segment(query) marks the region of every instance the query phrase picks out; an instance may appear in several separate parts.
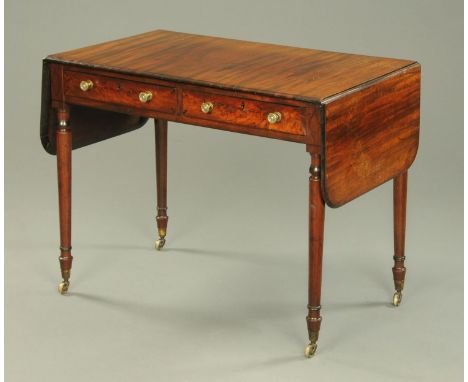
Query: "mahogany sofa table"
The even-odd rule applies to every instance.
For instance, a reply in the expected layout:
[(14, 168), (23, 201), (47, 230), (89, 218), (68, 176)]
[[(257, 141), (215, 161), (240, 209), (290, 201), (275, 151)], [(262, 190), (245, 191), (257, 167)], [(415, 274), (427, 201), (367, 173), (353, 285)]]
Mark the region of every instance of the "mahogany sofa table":
[(304, 353), (310, 358), (315, 352), (321, 322), (320, 305), (325, 202), (329, 207), (338, 207), (391, 179), (394, 183), (394, 257), (393, 278), (396, 291), (393, 300), (395, 307), (400, 304), (405, 275), (404, 254), (407, 178), (407, 171), (416, 156), (419, 134), (420, 65), (413, 61), (314, 50), (157, 30), (131, 37), (48, 56), (43, 63), (42, 101), (40, 135), (46, 152), (57, 155), (60, 222), (60, 266), (63, 279), (58, 289), (62, 294), (68, 291), (72, 261), (71, 248), (71, 154), (73, 149), (101, 141), (139, 128), (151, 117), (155, 122), (157, 197), (157, 225), (159, 237), (155, 247), (160, 250), (165, 244), (168, 218), (166, 198), (167, 176), (167, 122), (171, 121), (302, 143), (311, 157), (309, 184), (309, 282), (307, 325), (310, 343)]

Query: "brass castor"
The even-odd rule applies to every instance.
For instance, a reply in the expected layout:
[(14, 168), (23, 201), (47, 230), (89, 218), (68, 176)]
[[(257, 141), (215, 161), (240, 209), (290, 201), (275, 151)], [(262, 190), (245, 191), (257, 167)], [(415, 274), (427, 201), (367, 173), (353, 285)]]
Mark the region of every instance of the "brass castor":
[(401, 291), (396, 291), (394, 294), (392, 303), (393, 303), (394, 306), (397, 307), (400, 305), (402, 299), (402, 295)]
[(63, 281), (59, 284), (58, 289), (59, 293), (63, 295), (67, 293), (70, 283), (67, 281)]
[(155, 244), (155, 248), (158, 250), (160, 250), (164, 247), (165, 243), (165, 239), (163, 238), (159, 238), (161, 239), (156, 240)]
[(313, 344), (311, 343), (305, 348), (305, 352), (304, 353), (306, 358), (311, 358), (313, 357), (315, 353), (317, 348), (317, 344)]

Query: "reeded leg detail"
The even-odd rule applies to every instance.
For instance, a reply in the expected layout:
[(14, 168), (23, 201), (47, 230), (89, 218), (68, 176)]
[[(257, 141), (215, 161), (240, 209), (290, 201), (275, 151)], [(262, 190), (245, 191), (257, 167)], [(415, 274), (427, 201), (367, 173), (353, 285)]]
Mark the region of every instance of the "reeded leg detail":
[(394, 267), (392, 268), (395, 290), (392, 302), (394, 306), (399, 306), (402, 299), (402, 291), (404, 287), (406, 268), (404, 264), (405, 260), (405, 240), (406, 218), (407, 186), (407, 172), (405, 172), (394, 178), (394, 186), (393, 190), (394, 196), (394, 255)]
[(68, 124), (69, 117), (67, 109), (62, 109), (57, 111), (57, 120), (60, 122), (56, 132), (57, 158), (58, 186), (59, 202), (60, 236), (60, 255), (59, 259), (62, 277), (62, 281), (59, 285), (58, 289), (61, 294), (66, 294), (68, 290), (70, 282), (69, 281), (73, 258), (71, 254), (71, 170), (72, 134)]
[(167, 121), (163, 120), (155, 119), (155, 134), (156, 156), (156, 173), (157, 195), (157, 214), (156, 221), (158, 230), (159, 238), (155, 243), (155, 247), (158, 251), (164, 247), (168, 221), (167, 210)]
[(323, 239), (324, 229), (324, 202), (322, 197), (320, 179), (320, 157), (316, 154), (311, 154), (311, 162), (309, 184), (309, 279), (308, 283), (309, 287), (308, 296), (308, 314), (306, 318), (310, 344), (305, 348), (305, 357), (310, 358), (316, 353), (317, 345), (322, 318), (320, 314), (321, 307), (320, 304), (321, 294), (322, 272)]

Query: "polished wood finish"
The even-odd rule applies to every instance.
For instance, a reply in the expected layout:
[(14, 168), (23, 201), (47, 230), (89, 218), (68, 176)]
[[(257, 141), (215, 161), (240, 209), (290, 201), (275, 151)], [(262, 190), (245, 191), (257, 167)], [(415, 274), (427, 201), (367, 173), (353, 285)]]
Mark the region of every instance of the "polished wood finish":
[(206, 36), (160, 30), (146, 33), (118, 40), (48, 56), (49, 60), (59, 62), (146, 76), (173, 81), (188, 82), (198, 85), (221, 88), (316, 102), (407, 66), (415, 62), (410, 60), (401, 60), (324, 51)]
[[(204, 92), (185, 91), (182, 93), (183, 103), (183, 114), (186, 116), (212, 121), (216, 121), (262, 129), (274, 130), (292, 134), (305, 136), (305, 123), (304, 110), (296, 107), (287, 106), (277, 103), (272, 103), (253, 100), (242, 97), (227, 97)], [(281, 113), (281, 120), (276, 123), (269, 123), (267, 118), (269, 113), (277, 112)], [(213, 110), (209, 113), (203, 113), (201, 109), (201, 103), (210, 102), (213, 104)]]
[[(95, 100), (112, 104), (122, 105), (155, 111), (170, 113), (175, 113), (177, 104), (176, 95), (176, 89), (173, 87), (162, 86), (148, 83), (122, 80), (117, 78), (91, 74), (86, 72), (80, 72), (68, 70), (64, 70), (64, 95), (66, 99), (73, 99), (74, 97)], [(151, 100), (147, 102), (141, 102), (139, 98), (139, 94), (146, 91), (150, 91), (153, 95)], [(87, 80), (93, 81), (93, 85), (92, 89), (86, 91), (80, 90), (80, 83)]]
[(406, 220), (407, 188), (407, 183), (408, 175), (406, 171), (394, 178), (393, 187), (393, 204), (394, 226), (394, 266), (392, 270), (394, 280), (395, 290), (399, 292), (403, 291), (406, 271), (405, 262), (405, 242)]
[(167, 121), (158, 119), (154, 121), (155, 123), (156, 168), (157, 201), (157, 214), (156, 219), (159, 237), (163, 240), (166, 236), (168, 219), (167, 212)]
[(315, 344), (318, 338), (322, 318), (320, 314), (321, 306), (322, 265), (324, 230), (325, 206), (320, 181), (321, 174), (320, 165), (320, 156), (316, 154), (311, 154), (311, 161), (309, 183), (309, 267), (308, 290), (308, 314), (306, 319), (310, 343)]
[[(99, 115), (93, 115), (89, 112), (76, 114), (80, 124), (74, 123), (75, 128), (80, 134), (79, 147), (88, 144), (94, 130), (97, 141), (125, 132), (122, 124), (126, 122), (130, 131), (141, 126), (146, 120), (141, 116), (202, 126), (247, 134), (317, 145), (321, 145), (315, 133), (320, 127), (320, 113), (319, 106), (288, 99), (280, 99), (259, 95), (209, 88), (204, 88), (202, 93), (199, 88), (186, 83), (172, 82), (102, 70), (85, 68), (74, 65), (60, 65), (50, 62), (50, 82), (52, 103), (60, 104), (65, 103), (69, 104), (73, 116), (74, 109), (84, 106), (93, 113), (96, 109), (106, 118), (113, 120), (116, 127), (110, 131), (100, 122), (103, 118)], [(139, 94), (134, 90), (132, 96), (119, 97), (118, 85), (122, 83), (128, 84), (135, 83), (133, 89), (150, 89), (156, 86), (163, 88), (175, 88), (176, 110), (152, 107), (137, 101)], [(183, 94), (203, 94), (212, 99), (217, 100), (216, 116), (220, 110), (235, 112), (236, 105), (240, 108), (244, 105), (244, 110), (238, 110), (236, 115), (232, 116), (226, 111), (221, 118), (208, 118), (201, 112), (187, 112), (183, 104)], [(272, 128), (266, 122), (268, 112), (277, 110), (279, 108), (284, 109), (287, 122), (279, 123)], [(79, 89), (80, 80), (93, 79), (96, 83), (92, 90), (84, 92)], [(52, 126), (45, 121), (41, 125), (41, 134), (43, 142), (55, 141), (47, 136)], [(80, 77), (74, 79), (73, 85), (62, 83), (67, 72), (79, 73)], [(185, 101), (190, 105), (190, 99), (187, 95)], [(81, 120), (89, 117), (89, 124)], [(105, 88), (101, 90), (102, 84), (109, 84)], [(172, 105), (173, 95), (171, 95), (169, 104)], [(62, 91), (66, 86), (69, 91)], [(140, 117), (137, 121), (134, 116)], [(159, 93), (158, 98), (164, 94)], [(94, 127), (90, 130), (89, 125)]]
[(324, 187), (327, 204), (333, 207), (338, 207), (389, 180), (409, 168), (415, 157), (418, 148), (419, 134), (420, 66), (415, 64), (364, 86), (359, 90), (352, 91), (328, 100), (325, 105), (326, 119), (324, 133)]
[(58, 184), (59, 206), (60, 238), (60, 255), (59, 260), (63, 280), (68, 282), (70, 274), (73, 258), (71, 252), (71, 185), (72, 133), (68, 125), (69, 119), (69, 111), (66, 109), (59, 109), (57, 112), (57, 118), (59, 125), (56, 133), (57, 149), (57, 162)]
[[(61, 264), (64, 280), (68, 281), (71, 259), (71, 150), (140, 128), (150, 117), (155, 119), (157, 205), (158, 250), (164, 245), (167, 227), (167, 122), (172, 121), (258, 136), (284, 140), (304, 144), (311, 159), (309, 186), (309, 269), (307, 326), (311, 343), (305, 351), (308, 356), (314, 354), (321, 324), (321, 288), (325, 206), (338, 207), (389, 180), (394, 178), (394, 221), (395, 251), (393, 272), (397, 293), (402, 291), (405, 275), (404, 254), (407, 172), (416, 155), (419, 137), (420, 65), (414, 61), (306, 49), (165, 31), (160, 30), (49, 56), (44, 61), (41, 118), (41, 142), (48, 153), (57, 154), (59, 188), (61, 244)], [(92, 81), (93, 87), (84, 92), (80, 87), (81, 81)], [(267, 118), (270, 112), (282, 117), (274, 123)], [(141, 92), (151, 92), (151, 99), (140, 98)], [(70, 120), (73, 127), (73, 142), (70, 127), (62, 121)], [(211, 103), (210, 107), (201, 110), (202, 103)], [(282, 160), (283, 152), (278, 152), (278, 161)], [(280, 176), (287, 179), (287, 172)]]

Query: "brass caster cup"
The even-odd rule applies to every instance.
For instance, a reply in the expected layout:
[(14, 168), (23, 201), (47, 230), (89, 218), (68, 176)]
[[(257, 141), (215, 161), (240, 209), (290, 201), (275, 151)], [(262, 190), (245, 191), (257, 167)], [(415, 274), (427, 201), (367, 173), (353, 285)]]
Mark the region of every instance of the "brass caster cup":
[(156, 240), (155, 245), (156, 250), (160, 250), (164, 247), (165, 243), (165, 239), (163, 238), (159, 238), (161, 239)]
[(402, 298), (402, 293), (397, 291), (394, 295), (393, 297), (393, 301), (392, 302), (393, 306), (398, 307), (400, 305)]
[(63, 281), (59, 284), (58, 289), (59, 293), (63, 295), (66, 294), (67, 294), (69, 286), (70, 283), (67, 281)]
[(309, 344), (305, 349), (304, 354), (306, 358), (311, 358), (313, 357), (315, 353), (317, 348), (317, 344)]

